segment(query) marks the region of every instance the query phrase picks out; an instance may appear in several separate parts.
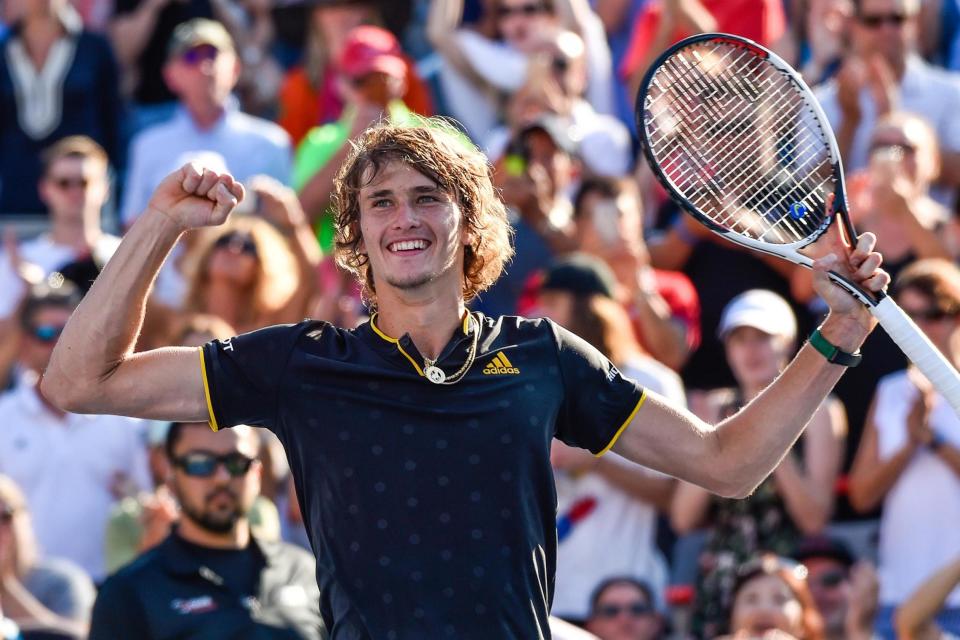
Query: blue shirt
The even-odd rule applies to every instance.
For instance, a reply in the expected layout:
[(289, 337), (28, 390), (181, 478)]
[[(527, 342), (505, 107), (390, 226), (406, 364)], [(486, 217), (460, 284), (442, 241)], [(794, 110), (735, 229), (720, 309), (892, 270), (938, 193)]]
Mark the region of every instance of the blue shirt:
[(215, 170), (228, 170), (237, 180), (244, 181), (258, 174), (268, 175), (285, 184), (290, 182), (292, 170), (292, 149), (288, 134), (275, 123), (243, 113), (238, 108), (235, 101), (231, 100), (224, 114), (216, 124), (207, 130), (199, 129), (186, 109), (180, 106), (171, 120), (146, 129), (135, 137), (131, 144), (129, 170), (125, 187), (121, 215), (124, 225), (129, 225), (144, 209), (153, 191), (165, 177), (189, 160), (218, 155), (226, 166), (209, 166)]

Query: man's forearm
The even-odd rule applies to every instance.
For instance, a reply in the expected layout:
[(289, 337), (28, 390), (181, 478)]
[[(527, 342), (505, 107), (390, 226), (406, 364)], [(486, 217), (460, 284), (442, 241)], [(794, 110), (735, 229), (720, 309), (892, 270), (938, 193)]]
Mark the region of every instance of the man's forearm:
[(73, 390), (83, 393), (85, 385), (94, 385), (106, 377), (127, 356), (132, 353), (143, 321), (148, 294), (162, 264), (182, 233), (182, 229), (162, 212), (148, 209), (134, 224), (66, 326), (52, 357), (44, 378), (43, 393)]

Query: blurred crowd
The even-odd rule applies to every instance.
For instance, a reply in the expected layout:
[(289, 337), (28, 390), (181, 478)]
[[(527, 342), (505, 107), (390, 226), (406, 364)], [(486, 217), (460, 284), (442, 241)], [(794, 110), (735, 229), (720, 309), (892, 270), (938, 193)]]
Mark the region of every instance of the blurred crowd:
[[(229, 637), (321, 638), (312, 559), (283, 449), (272, 435), (253, 428), (215, 434), (202, 425), (65, 414), (44, 399), (37, 384), (64, 324), (164, 176), (190, 160), (234, 174), (249, 194), (226, 225), (185, 235), (162, 268), (148, 304), (138, 347), (191, 346), (310, 316), (351, 328), (369, 317), (357, 284), (334, 264), (333, 182), (354, 137), (376, 122), (415, 123), (435, 114), (455, 119), (464, 138), (486, 152), (515, 231), (516, 256), (501, 280), (473, 303), (483, 313), (550, 317), (595, 345), (625, 373), (712, 423), (733, 415), (776, 377), (826, 312), (806, 270), (730, 246), (676, 208), (658, 184), (639, 150), (632, 102), (646, 70), (666, 46), (687, 35), (717, 30), (746, 36), (776, 51), (800, 71), (820, 100), (841, 145), (854, 225), (877, 235), (896, 301), (955, 366), (960, 362), (960, 0), (0, 0), (0, 600), (0, 638), (189, 638), (195, 620), (214, 615)], [(928, 639), (960, 637), (960, 419), (880, 329), (863, 345), (863, 365), (850, 369), (773, 474), (746, 500), (722, 499), (611, 454), (598, 458), (555, 441), (551, 457), (557, 481), (557, 580), (552, 596), (555, 637), (642, 640), (661, 638)], [(247, 595), (230, 608), (209, 591)]]

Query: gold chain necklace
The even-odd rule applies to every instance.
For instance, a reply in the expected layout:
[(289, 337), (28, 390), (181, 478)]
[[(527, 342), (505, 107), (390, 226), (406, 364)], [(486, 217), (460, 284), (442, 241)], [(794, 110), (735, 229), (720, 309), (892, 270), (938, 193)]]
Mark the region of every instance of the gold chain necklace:
[(436, 360), (432, 360), (424, 357), (424, 375), (431, 383), (440, 385), (441, 384), (450, 385), (455, 384), (465, 377), (475, 360), (479, 339), (480, 329), (478, 321), (475, 331), (473, 327), (475, 320), (470, 313), (469, 320), (469, 328), (473, 333), (472, 342), (464, 365), (452, 375), (448, 377), (443, 370), (436, 365)]

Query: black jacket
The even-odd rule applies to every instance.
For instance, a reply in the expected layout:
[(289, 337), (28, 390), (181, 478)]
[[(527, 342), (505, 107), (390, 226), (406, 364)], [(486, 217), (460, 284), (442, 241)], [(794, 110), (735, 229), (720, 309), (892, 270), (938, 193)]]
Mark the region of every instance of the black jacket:
[(289, 544), (252, 541), (253, 550), (263, 558), (257, 595), (253, 597), (235, 592), (173, 533), (159, 545), (107, 579), (100, 590), (94, 609), (89, 640), (229, 640), (324, 640), (327, 636), (319, 612), (319, 592), (315, 578), (315, 560), (309, 552)]

